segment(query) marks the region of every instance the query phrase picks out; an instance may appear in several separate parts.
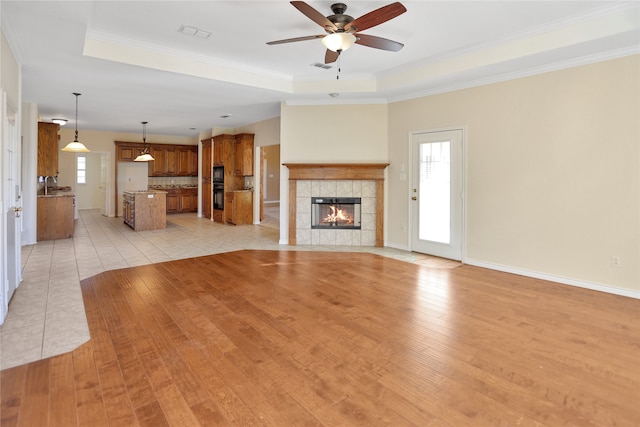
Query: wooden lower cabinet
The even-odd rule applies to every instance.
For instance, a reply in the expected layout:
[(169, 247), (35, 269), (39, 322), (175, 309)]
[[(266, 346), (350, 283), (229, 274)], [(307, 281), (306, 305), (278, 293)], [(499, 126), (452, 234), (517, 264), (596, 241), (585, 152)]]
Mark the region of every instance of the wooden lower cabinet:
[(197, 212), (198, 202), (197, 188), (184, 188), (180, 190), (179, 197), (179, 208), (180, 212)]
[(203, 180), (202, 185), (202, 216), (206, 218), (212, 218), (212, 185), (210, 176), (207, 180)]
[(180, 189), (171, 189), (167, 190), (166, 201), (166, 213), (176, 213), (180, 212)]
[(225, 193), (224, 219), (226, 223), (237, 225), (249, 224), (253, 224), (253, 191), (232, 191)]
[(74, 232), (75, 196), (39, 196), (37, 199), (37, 241), (60, 239), (68, 238), (73, 236)]

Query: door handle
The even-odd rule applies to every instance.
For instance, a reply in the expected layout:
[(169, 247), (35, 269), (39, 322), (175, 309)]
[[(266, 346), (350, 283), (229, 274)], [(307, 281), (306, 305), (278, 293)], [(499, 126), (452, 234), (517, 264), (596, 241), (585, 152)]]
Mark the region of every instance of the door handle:
[(14, 212), (16, 217), (20, 217), (21, 215), (22, 207), (14, 207)]

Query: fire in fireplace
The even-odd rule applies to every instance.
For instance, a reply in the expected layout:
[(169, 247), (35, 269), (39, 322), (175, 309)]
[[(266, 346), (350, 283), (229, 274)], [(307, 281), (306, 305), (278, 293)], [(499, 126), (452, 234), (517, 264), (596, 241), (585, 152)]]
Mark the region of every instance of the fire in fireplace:
[(311, 229), (361, 229), (361, 198), (345, 197), (313, 197), (311, 200)]

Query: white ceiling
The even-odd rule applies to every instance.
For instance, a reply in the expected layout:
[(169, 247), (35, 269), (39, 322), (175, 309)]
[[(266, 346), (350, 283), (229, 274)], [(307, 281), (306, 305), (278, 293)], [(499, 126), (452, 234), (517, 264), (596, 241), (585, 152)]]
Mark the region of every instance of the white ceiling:
[[(78, 128), (141, 133), (141, 121), (148, 121), (148, 134), (196, 136), (199, 131), (209, 132), (213, 128), (232, 128), (278, 116), (281, 102), (304, 104), (391, 102), (628, 55), (640, 52), (640, 1), (402, 1), (408, 12), (363, 32), (406, 44), (400, 52), (389, 52), (357, 45), (344, 52), (330, 70), (311, 65), (324, 61), (324, 49), (319, 39), (269, 46), (268, 41), (324, 33), (322, 28), (284, 1), (0, 1), (1, 28), (22, 68), (23, 101), (37, 104), (43, 121), (56, 117), (71, 119), (67, 126), (74, 126), (75, 104), (74, 92), (80, 92)], [(392, 1), (358, 1), (346, 1), (348, 14), (356, 18)], [(189, 36), (177, 31), (183, 24), (213, 33), (208, 39)], [(307, 2), (324, 15), (330, 15), (332, 1), (311, 1)]]

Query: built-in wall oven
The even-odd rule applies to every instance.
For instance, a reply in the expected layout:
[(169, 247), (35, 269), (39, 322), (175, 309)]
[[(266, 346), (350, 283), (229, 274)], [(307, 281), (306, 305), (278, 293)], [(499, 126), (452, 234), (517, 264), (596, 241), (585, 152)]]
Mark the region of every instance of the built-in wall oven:
[(224, 184), (222, 183), (213, 183), (213, 208), (216, 209), (224, 209)]
[(212, 168), (213, 194), (213, 209), (224, 209), (224, 166), (215, 166)]
[(212, 181), (215, 183), (224, 183), (224, 166), (214, 166), (212, 169)]

